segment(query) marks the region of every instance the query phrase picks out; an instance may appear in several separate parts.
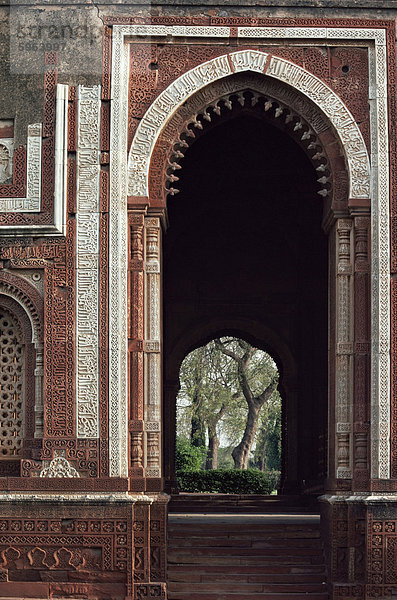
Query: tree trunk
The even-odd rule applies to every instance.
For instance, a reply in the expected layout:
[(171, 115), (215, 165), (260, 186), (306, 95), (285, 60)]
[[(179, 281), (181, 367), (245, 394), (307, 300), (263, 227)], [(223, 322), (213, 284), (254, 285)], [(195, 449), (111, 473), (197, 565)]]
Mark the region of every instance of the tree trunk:
[(208, 427), (208, 434), (209, 438), (208, 447), (208, 451), (206, 463), (206, 470), (218, 469), (218, 451), (220, 443), (219, 439), (216, 433), (216, 428), (215, 431)]
[(248, 465), (249, 454), (254, 441), (257, 428), (260, 406), (258, 408), (252, 401), (249, 406), (245, 430), (241, 441), (234, 449), (232, 453), (235, 468), (240, 470), (247, 469)]
[(266, 439), (265, 430), (263, 428), (259, 433), (257, 437), (256, 446), (254, 455), (255, 459), (255, 465), (260, 471), (264, 472), (266, 469), (267, 442)]
[(209, 418), (207, 422), (208, 426), (208, 445), (206, 466), (206, 470), (217, 469), (218, 467), (218, 450), (220, 445), (220, 441), (217, 435), (217, 425), (224, 415), (226, 411), (226, 405), (227, 404), (223, 403), (217, 414), (213, 415)]
[(191, 420), (191, 442), (193, 446), (198, 447), (206, 447), (205, 425), (201, 417), (201, 398), (197, 395), (192, 399), (192, 404), (193, 408)]

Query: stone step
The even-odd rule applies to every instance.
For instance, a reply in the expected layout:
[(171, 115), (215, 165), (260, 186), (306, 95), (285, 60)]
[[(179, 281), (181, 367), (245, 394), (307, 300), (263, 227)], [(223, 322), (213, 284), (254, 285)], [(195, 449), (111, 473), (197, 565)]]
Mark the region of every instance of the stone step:
[[(297, 593), (306, 594), (322, 593), (326, 592), (326, 585), (322, 583), (320, 584), (315, 583), (313, 584), (306, 583), (302, 584), (292, 583), (293, 584), (277, 583), (270, 584), (264, 583), (250, 583), (244, 582), (240, 583), (234, 582), (208, 582), (206, 583), (195, 583), (193, 588), (195, 593), (201, 592), (204, 593), (216, 593), (220, 594), (231, 593), (245, 593), (249, 595), (254, 593), (293, 594)], [(189, 592), (193, 589), (191, 583), (168, 582), (168, 592), (170, 596), (174, 592)]]
[[(253, 539), (251, 535), (234, 535), (204, 536), (196, 535), (187, 537), (181, 533), (180, 537), (173, 535), (170, 541), (170, 547), (175, 548), (192, 547), (203, 547), (214, 548), (212, 547), (242, 548), (273, 549), (285, 549), (286, 545), (285, 539), (270, 538), (264, 539)], [(287, 546), (296, 550), (300, 549), (303, 551), (306, 549), (317, 550), (321, 549), (322, 543), (319, 538), (291, 538)]]
[(284, 517), (281, 513), (277, 515), (190, 515), (171, 514), (169, 521), (168, 568), (168, 600), (304, 600), (329, 600), (326, 583), (324, 559), (318, 515), (289, 514)]
[(260, 527), (243, 529), (227, 529), (225, 534), (225, 528), (221, 529), (216, 527), (206, 528), (188, 527), (184, 528), (172, 526), (168, 528), (169, 539), (187, 538), (198, 538), (203, 539), (208, 538), (212, 538), (220, 536), (229, 538), (235, 536), (251, 539), (253, 537), (258, 540), (285, 540), (306, 539), (310, 540), (315, 539), (320, 539), (320, 533), (318, 529), (316, 530), (309, 529), (305, 531), (300, 529), (281, 530), (279, 531)]
[(285, 511), (287, 508), (289, 513), (306, 511), (310, 511), (318, 506), (315, 498), (298, 496), (264, 495), (212, 494), (195, 494), (182, 493), (172, 496), (169, 506), (169, 513), (181, 512), (198, 513), (217, 513), (231, 510), (235, 513), (248, 510), (251, 512), (255, 511), (259, 513)]
[(197, 580), (203, 580), (208, 577), (212, 579), (220, 577), (233, 578), (248, 578), (262, 577), (264, 581), (269, 581), (272, 577), (274, 581), (283, 581), (290, 576), (298, 581), (302, 578), (312, 581), (324, 580), (325, 574), (324, 565), (262, 565), (258, 566), (254, 565), (236, 565), (231, 568), (224, 565), (201, 565), (175, 564), (169, 564), (168, 571), (170, 577), (178, 577), (178, 581), (184, 578), (197, 577)]
[(190, 583), (218, 583), (225, 582), (230, 583), (234, 582), (239, 583), (283, 583), (292, 585), (304, 583), (312, 584), (325, 583), (325, 574), (323, 570), (321, 573), (307, 573), (303, 574), (287, 573), (273, 573), (275, 572), (265, 573), (259, 568), (259, 574), (255, 575), (248, 573), (236, 573), (233, 569), (233, 573), (229, 573), (224, 570), (220, 573), (206, 573), (196, 569), (188, 571), (178, 571), (173, 568), (168, 568), (168, 580), (170, 583), (179, 581), (183, 582), (188, 579)]
[(221, 527), (213, 526), (195, 526), (191, 525), (183, 527), (170, 524), (167, 531), (174, 537), (182, 537), (189, 535), (192, 537), (212, 537), (216, 536), (227, 537), (233, 536), (244, 537), (250, 537), (254, 534), (257, 537), (263, 539), (292, 539), (296, 538), (303, 539), (307, 538), (311, 539), (315, 538), (320, 539), (320, 533), (318, 528), (292, 527), (286, 529), (267, 526), (251, 526), (236, 528), (238, 527), (227, 527), (225, 532), (225, 526)]
[(186, 592), (173, 592), (168, 595), (168, 600), (292, 600), (329, 600), (329, 596), (327, 592), (321, 593), (295, 593), (291, 592), (285, 593), (266, 593), (262, 592), (258, 593), (242, 593), (238, 592), (216, 593), (212, 593), (189, 591), (187, 596)]
[(168, 559), (169, 563), (189, 564), (205, 564), (209, 561), (213, 564), (226, 564), (235, 566), (242, 564), (287, 564), (291, 565), (314, 564), (322, 564), (323, 560), (322, 556), (318, 553), (305, 555), (306, 554), (289, 554), (273, 555), (272, 553), (266, 554), (259, 554), (255, 549), (243, 549), (234, 551), (228, 548), (227, 552), (223, 548), (218, 549), (214, 548), (210, 549), (195, 549), (194, 553), (186, 551), (177, 550), (170, 548), (168, 550)]

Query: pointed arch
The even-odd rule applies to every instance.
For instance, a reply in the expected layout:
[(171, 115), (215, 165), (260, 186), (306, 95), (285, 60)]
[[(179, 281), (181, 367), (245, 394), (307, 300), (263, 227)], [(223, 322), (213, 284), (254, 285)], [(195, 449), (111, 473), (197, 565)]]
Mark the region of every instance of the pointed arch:
[(224, 55), (205, 62), (180, 76), (162, 92), (149, 108), (139, 125), (130, 149), (128, 161), (128, 196), (149, 196), (149, 170), (153, 150), (161, 132), (177, 109), (193, 95), (209, 84), (235, 73), (254, 72), (283, 82), (304, 95), (307, 99), (315, 104), (330, 122), (344, 151), (348, 167), (349, 189), (349, 197), (355, 199), (369, 199), (370, 191), (370, 170), (368, 153), (362, 135), (354, 118), (342, 100), (321, 80), (303, 68), (279, 57), (255, 50), (243, 50)]

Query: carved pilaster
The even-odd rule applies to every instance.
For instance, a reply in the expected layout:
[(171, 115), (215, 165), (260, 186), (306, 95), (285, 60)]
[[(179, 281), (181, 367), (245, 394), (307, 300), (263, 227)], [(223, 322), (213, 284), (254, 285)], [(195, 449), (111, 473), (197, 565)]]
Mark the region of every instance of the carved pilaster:
[(142, 466), (143, 453), (142, 442), (142, 436), (143, 436), (142, 432), (131, 432), (131, 469), (135, 471), (136, 469), (141, 470)]
[(356, 216), (354, 220), (354, 232), (355, 236), (354, 253), (354, 380), (355, 384), (354, 395), (354, 441), (353, 445), (354, 457), (354, 475), (355, 489), (368, 489), (369, 468), (368, 459), (370, 399), (370, 283), (369, 246), (370, 217), (366, 216)]
[(128, 297), (130, 305), (128, 310), (129, 318), (129, 366), (130, 372), (129, 376), (130, 394), (129, 420), (130, 438), (130, 476), (135, 477), (144, 477), (144, 459), (145, 459), (143, 430), (144, 426), (144, 355), (143, 347), (144, 335), (144, 219), (146, 208), (139, 207), (128, 212), (129, 239), (128, 283), (129, 287)]
[(36, 346), (36, 364), (34, 373), (35, 377), (35, 405), (34, 409), (35, 415), (35, 421), (34, 438), (42, 438), (44, 429), (44, 412), (43, 395), (44, 359), (44, 346), (39, 342)]
[(145, 271), (145, 288), (146, 292), (145, 305), (146, 310), (145, 321), (145, 369), (147, 378), (145, 412), (146, 449), (146, 476), (152, 478), (161, 478), (161, 429), (160, 425), (161, 415), (161, 392), (162, 388), (161, 379), (162, 369), (161, 350), (161, 234), (160, 219), (156, 216), (150, 216), (145, 217), (145, 238), (146, 242)]
[(336, 226), (337, 238), (336, 249), (337, 271), (336, 294), (336, 352), (335, 375), (335, 411), (336, 433), (335, 455), (336, 461), (336, 478), (348, 479), (352, 478), (352, 411), (353, 403), (352, 399), (353, 385), (353, 279), (352, 252), (352, 221), (347, 219), (339, 219)]

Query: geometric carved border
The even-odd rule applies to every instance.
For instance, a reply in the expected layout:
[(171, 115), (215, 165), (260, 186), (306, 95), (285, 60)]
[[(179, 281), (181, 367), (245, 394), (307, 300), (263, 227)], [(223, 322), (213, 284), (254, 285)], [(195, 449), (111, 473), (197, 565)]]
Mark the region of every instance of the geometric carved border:
[(41, 190), (41, 167), (42, 145), (42, 123), (31, 125), (28, 126), (27, 153), (27, 177), (26, 198), (0, 198), (0, 213), (15, 212), (40, 212)]
[[(6, 224), (0, 226), (0, 237), (30, 235), (34, 237), (47, 236), (66, 236), (67, 149), (68, 85), (56, 84), (55, 71), (49, 71), (52, 81), (47, 85), (45, 80), (45, 95), (49, 96), (45, 102), (44, 111), (44, 126), (40, 123), (28, 126), (26, 185), (26, 198), (6, 197), (0, 197), (0, 213), (7, 213), (4, 217)], [(48, 212), (49, 206), (53, 206), (53, 214)]]

